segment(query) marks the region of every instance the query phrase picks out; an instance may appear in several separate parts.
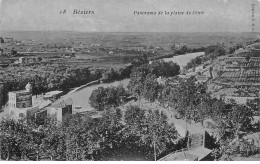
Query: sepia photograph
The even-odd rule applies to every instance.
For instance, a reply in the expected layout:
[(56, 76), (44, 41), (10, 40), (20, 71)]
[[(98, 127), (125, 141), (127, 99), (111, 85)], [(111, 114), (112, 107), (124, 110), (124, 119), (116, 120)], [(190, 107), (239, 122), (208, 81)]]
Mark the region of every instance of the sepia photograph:
[(260, 0), (0, 0), (0, 164), (9, 161), (57, 161), (176, 161), (260, 161)]

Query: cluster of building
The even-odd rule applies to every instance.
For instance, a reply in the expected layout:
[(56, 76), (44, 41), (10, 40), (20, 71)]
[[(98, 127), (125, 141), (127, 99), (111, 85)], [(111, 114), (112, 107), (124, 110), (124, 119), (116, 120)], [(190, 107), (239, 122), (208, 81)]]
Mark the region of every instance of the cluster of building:
[(72, 114), (72, 106), (73, 102), (72, 99), (62, 100), (57, 100), (56, 102), (57, 97), (62, 92), (60, 91), (54, 91), (47, 93), (39, 98), (37, 101), (36, 97), (33, 101), (32, 92), (32, 88), (31, 84), (28, 83), (25, 88), (25, 90), (22, 90), (9, 92), (9, 99), (8, 103), (9, 107), (9, 117), (14, 120), (17, 121), (23, 119), (26, 121), (34, 121), (38, 124), (43, 124), (44, 120), (49, 116), (50, 116), (54, 117), (57, 121), (58, 122), (62, 122), (65, 116), (69, 114)]

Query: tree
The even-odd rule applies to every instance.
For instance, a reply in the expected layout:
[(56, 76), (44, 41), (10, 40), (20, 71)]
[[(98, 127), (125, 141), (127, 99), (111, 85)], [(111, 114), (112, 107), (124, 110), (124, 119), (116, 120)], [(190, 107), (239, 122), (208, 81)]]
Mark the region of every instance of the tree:
[(91, 160), (93, 157), (93, 151), (95, 151), (99, 149), (100, 137), (96, 130), (95, 131), (97, 124), (94, 124), (94, 121), (89, 117), (83, 117), (79, 114), (77, 114), (69, 118), (67, 118), (67, 123), (64, 124), (65, 141), (66, 149), (66, 159), (69, 160)]
[(151, 74), (148, 74), (146, 77), (144, 84), (143, 94), (144, 98), (148, 99), (151, 102), (155, 101), (157, 98), (158, 94), (159, 84), (156, 79), (156, 76)]
[(136, 95), (139, 99), (140, 101), (140, 96), (141, 96), (143, 92), (143, 88), (144, 82), (148, 73), (148, 70), (146, 65), (143, 65), (139, 67), (134, 67), (132, 70), (132, 72), (130, 76), (130, 80), (128, 86), (127, 86), (131, 94), (132, 93), (135, 97)]
[(0, 43), (4, 43), (4, 40), (1, 36), (0, 39)]
[(161, 76), (168, 77), (172, 77), (179, 74), (180, 68), (181, 67), (177, 64), (171, 61), (167, 62), (166, 62), (162, 60), (155, 60), (157, 61), (153, 61), (149, 66), (149, 71), (150, 73), (155, 75), (157, 77)]
[(116, 75), (117, 77), (115, 70), (113, 68), (106, 70), (102, 75), (102, 79), (106, 81), (111, 81), (116, 79), (117, 78)]
[(148, 64), (149, 62), (147, 55), (144, 54), (143, 56), (135, 59), (134, 60), (131, 64), (134, 66), (132, 67), (139, 67), (139, 66)]
[(195, 112), (193, 112), (195, 108), (194, 99), (196, 98), (197, 90), (196, 86), (194, 82), (194, 79), (188, 79), (186, 80), (181, 80), (176, 88), (172, 94), (170, 102), (176, 102), (174, 103), (170, 103), (171, 107), (172, 107), (178, 111), (182, 117), (184, 117), (188, 119), (191, 119), (194, 113)]
[(13, 56), (17, 54), (17, 50), (12, 49), (11, 51), (11, 55), (13, 55)]
[(250, 55), (247, 55), (245, 58), (245, 59), (248, 63), (250, 60)]
[(205, 55), (211, 57), (209, 58), (214, 59), (220, 56), (226, 55), (226, 51), (224, 45), (218, 44), (216, 45), (212, 45), (207, 47), (205, 51)]
[(129, 129), (131, 134), (137, 134), (141, 131), (142, 127), (145, 123), (145, 111), (138, 106), (128, 106), (125, 112), (125, 121)]
[(175, 141), (177, 138), (177, 132), (173, 124), (168, 124), (167, 117), (164, 113), (157, 110), (151, 111), (153, 110), (149, 110), (146, 119), (147, 130), (145, 130), (141, 139), (143, 143), (148, 145), (152, 148), (154, 149), (154, 156), (156, 161), (156, 156), (157, 156), (167, 151), (171, 151), (174, 147)]
[(42, 61), (42, 58), (41, 57), (37, 57), (37, 61), (40, 62)]
[(39, 146), (39, 153), (48, 158), (52, 161), (54, 158), (65, 159), (65, 154), (66, 150), (65, 143), (65, 134), (60, 124), (57, 125), (57, 123), (55, 119), (51, 117), (50, 117), (45, 120), (45, 123), (41, 129), (41, 132), (44, 133), (44, 137), (45, 136), (42, 140), (40, 145)]
[(92, 93), (89, 99), (89, 101), (90, 105), (96, 109), (101, 110), (103, 110), (105, 106), (105, 102), (106, 103), (104, 100), (107, 95), (107, 92), (105, 88), (101, 87), (100, 87), (97, 89), (92, 91)]
[(132, 136), (135, 136), (136, 140), (134, 143), (138, 146), (147, 146), (149, 149), (146, 151), (152, 151), (154, 155), (155, 159), (159, 155), (166, 152), (167, 151), (172, 151), (174, 147), (175, 141), (177, 137), (177, 133), (175, 129), (173, 124), (168, 124), (168, 119), (166, 115), (158, 110), (148, 110), (147, 112), (137, 106), (128, 106), (125, 115), (126, 128), (125, 129), (125, 137), (127, 141), (128, 139), (126, 138), (135, 138)]
[(90, 105), (96, 109), (100, 110), (101, 111), (112, 107), (116, 107), (125, 102), (127, 97), (129, 96), (129, 95), (123, 87), (124, 86), (120, 86), (116, 87), (110, 87), (106, 88), (100, 87), (97, 89), (92, 91), (92, 93), (89, 99)]
[(230, 127), (234, 129), (234, 132), (235, 138), (239, 139), (239, 134), (240, 130), (245, 130), (250, 126), (253, 115), (253, 113), (251, 109), (244, 105), (240, 105), (236, 104), (232, 107), (232, 111), (228, 114), (226, 122)]

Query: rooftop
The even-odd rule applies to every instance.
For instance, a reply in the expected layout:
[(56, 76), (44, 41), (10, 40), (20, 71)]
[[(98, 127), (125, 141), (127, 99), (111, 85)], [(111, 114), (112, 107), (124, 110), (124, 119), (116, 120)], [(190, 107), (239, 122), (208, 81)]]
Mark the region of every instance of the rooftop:
[(51, 91), (46, 93), (45, 93), (44, 97), (47, 96), (52, 96), (62, 93), (64, 91)]
[(158, 160), (161, 161), (192, 161), (201, 160), (211, 153), (212, 151), (212, 150), (202, 147), (198, 147), (196, 148), (188, 150), (186, 149), (179, 150), (169, 154), (164, 157)]
[(63, 99), (57, 100), (56, 103), (55, 101), (51, 107), (58, 108), (63, 108), (67, 106), (68, 105), (72, 105), (73, 104), (73, 100), (70, 98), (65, 100)]
[(24, 92), (30, 93), (28, 91), (24, 90), (20, 90), (18, 91), (11, 91), (8, 93), (16, 93), (14, 94), (21, 93), (26, 93)]
[(184, 150), (182, 151), (174, 152), (170, 154), (169, 154), (164, 157), (158, 160), (161, 161), (194, 161), (198, 160), (199, 157), (195, 155), (191, 154)]

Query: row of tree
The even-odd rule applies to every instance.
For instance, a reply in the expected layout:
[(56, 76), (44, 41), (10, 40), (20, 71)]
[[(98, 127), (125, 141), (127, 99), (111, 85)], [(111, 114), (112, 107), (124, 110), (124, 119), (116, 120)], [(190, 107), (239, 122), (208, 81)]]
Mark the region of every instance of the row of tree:
[[(135, 156), (141, 153), (143, 158), (141, 159), (152, 160), (167, 151), (171, 151), (175, 149), (177, 134), (173, 125), (167, 123), (167, 116), (162, 112), (150, 110), (146, 112), (137, 106), (129, 106), (126, 110), (124, 117), (120, 109), (112, 108), (105, 110), (102, 117), (99, 119), (93, 119), (87, 115), (83, 115), (77, 114), (68, 116), (63, 123), (58, 124), (53, 118), (46, 119), (45, 124), (38, 128), (32, 124), (25, 124), (23, 121), (17, 122), (10, 120), (5, 120), (0, 123), (0, 127), (1, 131), (0, 136), (1, 141), (0, 146), (1, 151), (0, 158), (6, 160), (71, 160), (105, 160), (111, 158), (111, 152), (115, 152), (119, 154), (117, 160), (122, 160), (123, 157), (128, 155), (131, 151), (136, 150)], [(119, 152), (123, 147), (126, 151), (124, 152)]]

